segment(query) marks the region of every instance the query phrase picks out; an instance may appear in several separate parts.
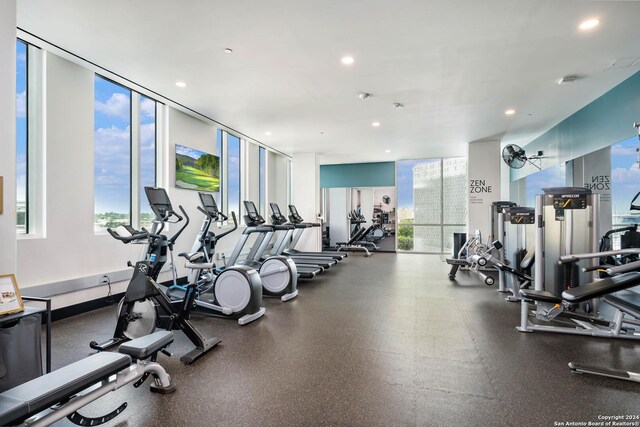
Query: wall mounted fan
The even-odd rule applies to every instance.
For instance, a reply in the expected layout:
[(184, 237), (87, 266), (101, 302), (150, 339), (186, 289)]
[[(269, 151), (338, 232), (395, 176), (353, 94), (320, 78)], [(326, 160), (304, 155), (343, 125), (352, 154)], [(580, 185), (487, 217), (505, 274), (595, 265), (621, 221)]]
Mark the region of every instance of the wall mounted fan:
[(509, 144), (504, 147), (502, 151), (502, 157), (506, 164), (510, 167), (516, 169), (520, 169), (527, 163), (531, 164), (539, 170), (541, 169), (540, 165), (542, 156), (542, 151), (538, 151), (537, 155), (530, 156), (526, 156), (524, 149), (514, 144)]

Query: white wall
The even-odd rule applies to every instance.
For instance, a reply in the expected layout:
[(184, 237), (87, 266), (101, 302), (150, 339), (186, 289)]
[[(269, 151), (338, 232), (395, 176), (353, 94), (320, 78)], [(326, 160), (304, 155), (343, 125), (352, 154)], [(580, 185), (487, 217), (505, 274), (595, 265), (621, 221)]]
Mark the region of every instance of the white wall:
[[(319, 205), (320, 201), (319, 162), (317, 153), (295, 153), (293, 157), (293, 171), (292, 175), (293, 185), (293, 189), (292, 202), (296, 207), (301, 217), (307, 222), (317, 222), (317, 216), (321, 209)], [(305, 230), (296, 248), (302, 251), (317, 251), (321, 249), (321, 229), (318, 227)]]
[(492, 202), (500, 200), (501, 165), (500, 142), (496, 141), (473, 142), (468, 144), (468, 167), (467, 171), (469, 196), (468, 201), (468, 233), (473, 234), (475, 230), (481, 230), (485, 238), (490, 232), (489, 228), (490, 220), (490, 207)]
[[(126, 260), (137, 260), (140, 247), (119, 243), (107, 234), (95, 235), (93, 222), (94, 200), (93, 192), (94, 160), (93, 128), (94, 108), (94, 78), (92, 72), (52, 54), (45, 53), (45, 92), (47, 120), (44, 135), (46, 150), (46, 177), (45, 236), (38, 238), (19, 238), (17, 246), (18, 267), (17, 271), (22, 288), (82, 277), (126, 269)], [(92, 290), (58, 296), (54, 300), (54, 307), (63, 306), (95, 297), (107, 296), (106, 286)], [(126, 287), (124, 283), (114, 287), (113, 291), (118, 292)]]
[(264, 211), (264, 206), (260, 206), (259, 193), (259, 181), (260, 177), (259, 170), (259, 146), (251, 143), (247, 143), (247, 170), (245, 174), (246, 180), (246, 195), (245, 200), (253, 201), (258, 208), (262, 213), (269, 224), (270, 222), (268, 216), (270, 212), (268, 209)]
[[(0, 174), (3, 178), (3, 212), (0, 216), (0, 241), (2, 245), (0, 252), (0, 274), (16, 273), (16, 216), (15, 191), (16, 183), (15, 179), (16, 171), (16, 138), (15, 134), (16, 70), (16, 0), (2, 0), (0, 4), (0, 63), (0, 75), (4, 77), (0, 78), (0, 120), (2, 124), (0, 128)], [(18, 277), (20, 285), (22, 283)]]
[[(187, 275), (187, 271), (184, 267), (184, 259), (176, 257), (179, 253), (190, 251), (202, 223), (204, 216), (197, 208), (201, 204), (197, 191), (178, 188), (175, 187), (175, 145), (179, 144), (205, 152), (217, 155), (216, 138), (217, 128), (213, 125), (190, 116), (168, 106), (168, 174), (165, 187), (175, 210), (179, 211), (178, 205), (182, 205), (190, 218), (190, 223), (176, 242), (174, 249), (178, 271), (178, 276)], [(236, 243), (243, 228), (242, 223), (242, 218), (238, 218), (239, 226), (238, 230), (222, 239), (216, 247), (217, 252), (231, 252)], [(160, 276), (160, 280), (169, 280), (171, 277), (170, 273), (164, 273)], [(171, 226), (168, 232), (169, 237), (177, 230), (177, 226)], [(216, 233), (229, 229), (211, 228)]]
[[(25, 295), (31, 287), (82, 278), (82, 286), (99, 285), (101, 275), (128, 272), (125, 262), (138, 260), (141, 246), (120, 244), (107, 234), (95, 234), (93, 221), (94, 201), (94, 72), (44, 50), (44, 79), (45, 120), (43, 132), (44, 174), (46, 204), (43, 208), (44, 231), (41, 235), (21, 237), (16, 241), (15, 186), (15, 79), (1, 79), (0, 84), (0, 114), (8, 125), (0, 127), (2, 154), (0, 158), (0, 175), (5, 177), (4, 194), (5, 214), (0, 216), (0, 234), (3, 244), (0, 254), (0, 274), (15, 272)], [(158, 118), (158, 128), (162, 133), (163, 146), (158, 148), (162, 178), (157, 184), (166, 188), (175, 208), (182, 203), (192, 221), (175, 245), (175, 254), (190, 250), (201, 223), (203, 215), (197, 209), (199, 201), (196, 191), (175, 188), (175, 143), (216, 154), (216, 126), (167, 106)], [(15, 76), (15, 1), (2, 1), (0, 5), (0, 55), (7, 60), (0, 63), (3, 74)], [(284, 207), (287, 201), (287, 158), (270, 153), (271, 192)], [(58, 308), (106, 296), (108, 289), (105, 285), (54, 296), (53, 307)], [(244, 191), (248, 196), (258, 198), (258, 148), (249, 143), (249, 152), (254, 153), (245, 164), (250, 177)], [(230, 254), (243, 229), (242, 218), (238, 218), (240, 225), (239, 230), (222, 240), (217, 251)], [(129, 280), (116, 281), (113, 276), (112, 293), (124, 292)], [(178, 260), (179, 275), (185, 275), (184, 261)], [(162, 273), (160, 280), (170, 279), (170, 273)], [(178, 230), (173, 225), (168, 232)]]
[(599, 234), (602, 235), (612, 228), (612, 207), (611, 203), (612, 199), (611, 186), (611, 148), (607, 147), (588, 154), (573, 161), (573, 185), (591, 189), (593, 193), (600, 194), (600, 205), (598, 214), (599, 224)]
[(267, 158), (268, 166), (267, 168), (268, 180), (267, 203), (277, 203), (282, 211), (287, 215), (288, 209), (287, 203), (288, 199), (287, 172), (287, 160), (285, 157), (273, 152), (268, 152)]
[(351, 201), (350, 198), (350, 189), (346, 188), (329, 188), (330, 206), (330, 215), (331, 221), (329, 225), (330, 227), (330, 237), (331, 245), (334, 245), (339, 242), (347, 242), (349, 239), (350, 228), (347, 216)]

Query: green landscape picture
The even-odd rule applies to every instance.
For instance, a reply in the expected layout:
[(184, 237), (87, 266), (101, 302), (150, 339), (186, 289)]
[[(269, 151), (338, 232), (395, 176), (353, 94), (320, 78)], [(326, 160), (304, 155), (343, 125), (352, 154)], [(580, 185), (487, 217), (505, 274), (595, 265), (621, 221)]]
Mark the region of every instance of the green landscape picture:
[(176, 177), (175, 183), (176, 187), (181, 188), (195, 190), (202, 190), (212, 192), (219, 192), (220, 184), (220, 160), (218, 156), (199, 151), (191, 148), (176, 144), (175, 149)]

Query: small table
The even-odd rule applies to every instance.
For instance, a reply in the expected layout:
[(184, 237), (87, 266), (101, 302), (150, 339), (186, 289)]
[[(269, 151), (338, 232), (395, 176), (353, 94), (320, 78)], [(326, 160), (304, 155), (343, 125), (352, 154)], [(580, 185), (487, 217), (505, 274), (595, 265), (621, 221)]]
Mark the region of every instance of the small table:
[(7, 325), (18, 322), (21, 318), (32, 315), (45, 313), (46, 325), (45, 347), (46, 373), (51, 372), (51, 298), (44, 298), (21, 296), (24, 301), (44, 302), (46, 304), (46, 308), (26, 306), (25, 307), (24, 311), (0, 316), (0, 328), (4, 327)]

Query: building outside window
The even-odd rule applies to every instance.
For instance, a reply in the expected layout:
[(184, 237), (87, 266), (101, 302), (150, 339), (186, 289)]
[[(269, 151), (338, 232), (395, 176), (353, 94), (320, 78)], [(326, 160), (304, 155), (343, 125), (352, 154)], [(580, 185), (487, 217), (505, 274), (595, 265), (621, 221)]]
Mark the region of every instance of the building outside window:
[(453, 232), (465, 232), (467, 219), (466, 158), (453, 158), (439, 159), (406, 160), (397, 162), (398, 204), (398, 232), (397, 247), (399, 251), (430, 253), (444, 253), (453, 249)]

